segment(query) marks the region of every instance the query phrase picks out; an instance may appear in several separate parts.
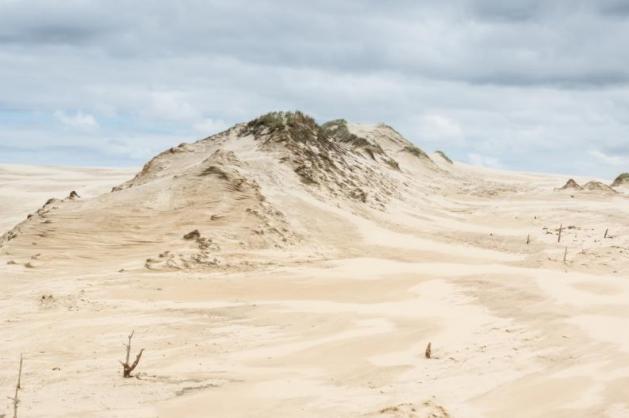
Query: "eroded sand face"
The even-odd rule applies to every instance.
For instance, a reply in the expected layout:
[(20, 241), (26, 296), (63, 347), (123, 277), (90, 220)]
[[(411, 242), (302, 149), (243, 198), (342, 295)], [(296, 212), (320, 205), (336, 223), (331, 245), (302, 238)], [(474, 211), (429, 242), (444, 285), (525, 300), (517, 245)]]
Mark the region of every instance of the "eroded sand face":
[[(129, 242), (128, 252), (95, 246), (95, 260), (72, 259), (72, 251), (85, 255), (86, 248), (74, 248), (71, 233), (44, 245), (50, 254), (62, 245), (68, 258), (57, 265), (38, 250), (21, 247), (0, 255), (0, 314), (2, 342), (0, 346), (0, 394), (12, 395), (19, 353), (25, 353), (21, 411), (23, 417), (329, 417), (629, 417), (629, 335), (629, 201), (625, 195), (576, 195), (554, 192), (565, 178), (496, 172), (454, 164), (451, 177), (434, 196), (428, 195), (413, 207), (392, 206), (368, 217), (315, 202), (293, 206), (306, 219), (328, 219), (345, 251), (333, 258), (322, 243), (321, 257), (290, 262), (282, 249), (264, 251), (267, 264), (247, 268), (159, 271), (147, 269), (136, 244)], [(128, 171), (80, 171), (54, 170), (55, 176), (42, 175), (48, 169), (4, 166), (0, 186), (3, 230), (41, 206), (48, 197), (64, 198), (70, 190), (104, 191), (131, 176)], [(145, 348), (137, 379), (122, 379), (119, 362), (124, 354), (123, 344), (129, 331), (135, 329), (134, 350)], [(427, 342), (432, 342), (433, 359), (423, 358)], [(556, 228), (564, 224), (562, 242), (557, 244)], [(0, 413), (11, 410), (7, 399)], [(607, 227), (612, 238), (602, 239)], [(24, 266), (31, 256), (34, 268)], [(561, 261), (568, 246), (567, 264)]]

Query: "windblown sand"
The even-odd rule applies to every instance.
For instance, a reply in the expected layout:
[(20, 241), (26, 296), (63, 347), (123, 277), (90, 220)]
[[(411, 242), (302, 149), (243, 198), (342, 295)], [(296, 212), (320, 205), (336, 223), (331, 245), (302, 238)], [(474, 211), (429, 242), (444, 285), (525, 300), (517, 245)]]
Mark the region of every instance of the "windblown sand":
[[(0, 412), (10, 416), (19, 355), (25, 355), (19, 417), (277, 417), (571, 417), (629, 417), (629, 200), (626, 195), (557, 192), (553, 189), (565, 183), (565, 177), (521, 174), (475, 168), (456, 163), (436, 194), (417, 201), (414, 207), (392, 205), (377, 215), (365, 216), (314, 202), (298, 205), (286, 197), (286, 217), (299, 216), (336, 240), (333, 245), (346, 249), (333, 258), (320, 241), (320, 256), (291, 262), (282, 248), (264, 250), (264, 263), (213, 270), (147, 269), (138, 241), (117, 242), (115, 246), (86, 247), (76, 231), (63, 229), (42, 250), (34, 234), (27, 243), (0, 255), (0, 336)], [(0, 166), (0, 229), (4, 232), (33, 212), (51, 197), (64, 198), (74, 189), (86, 200), (130, 178), (135, 170), (104, 170)], [(145, 347), (136, 378), (123, 379), (118, 361), (123, 359), (126, 336), (135, 329), (132, 354)], [(134, 212), (121, 210), (115, 216), (133, 220)], [(427, 343), (432, 342), (432, 359), (423, 357)], [(90, 220), (82, 219), (79, 227), (90, 231)], [(558, 226), (563, 225), (561, 243), (557, 243)], [(280, 190), (273, 201), (283, 203)]]

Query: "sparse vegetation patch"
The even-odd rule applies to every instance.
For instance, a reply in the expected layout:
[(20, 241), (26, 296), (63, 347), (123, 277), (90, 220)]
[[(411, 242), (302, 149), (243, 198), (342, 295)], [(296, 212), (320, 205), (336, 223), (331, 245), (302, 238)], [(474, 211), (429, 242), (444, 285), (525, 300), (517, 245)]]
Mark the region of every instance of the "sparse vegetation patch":
[(622, 173), (615, 179), (611, 186), (613, 187), (617, 187), (622, 185), (629, 184), (629, 173)]
[(429, 157), (424, 151), (417, 147), (413, 145), (410, 145), (403, 148), (403, 152), (407, 152), (419, 158), (426, 159), (430, 159)]
[(444, 160), (450, 164), (453, 164), (453, 162), (443, 151), (437, 150), (435, 153), (442, 157)]

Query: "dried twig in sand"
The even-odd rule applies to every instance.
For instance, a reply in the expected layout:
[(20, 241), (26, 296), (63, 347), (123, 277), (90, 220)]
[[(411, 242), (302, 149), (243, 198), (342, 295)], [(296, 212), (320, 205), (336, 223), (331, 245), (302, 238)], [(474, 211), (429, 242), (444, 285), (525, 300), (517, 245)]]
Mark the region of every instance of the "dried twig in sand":
[(125, 362), (120, 362), (123, 367), (123, 378), (127, 378), (131, 377), (131, 374), (138, 365), (144, 350), (145, 349), (141, 349), (137, 355), (135, 361), (131, 364), (129, 364), (131, 347), (131, 341), (135, 332), (133, 330), (128, 337), (128, 343), (129, 344), (125, 345), (126, 349), (126, 355)]
[(563, 258), (563, 263), (566, 264), (567, 254), (568, 249), (569, 248), (565, 247)]
[(431, 359), (431, 342), (429, 342), (426, 348), (425, 353), (425, 358), (430, 359)]
[(563, 227), (563, 226), (561, 223), (558, 233), (558, 242), (557, 240), (558, 244), (561, 240), (562, 233)]
[(530, 243), (530, 234), (528, 235), (527, 236), (526, 244), (529, 245)]
[(608, 236), (608, 229), (609, 231), (608, 227), (605, 231), (604, 235), (604, 239), (606, 239)]
[(19, 363), (18, 376), (16, 385), (15, 390), (15, 394), (13, 398), (8, 398), (13, 401), (13, 418), (17, 418), (18, 416), (19, 393), (19, 391), (21, 388), (21, 378), (23, 362), (23, 357), (21, 353), (20, 355), (20, 359)]

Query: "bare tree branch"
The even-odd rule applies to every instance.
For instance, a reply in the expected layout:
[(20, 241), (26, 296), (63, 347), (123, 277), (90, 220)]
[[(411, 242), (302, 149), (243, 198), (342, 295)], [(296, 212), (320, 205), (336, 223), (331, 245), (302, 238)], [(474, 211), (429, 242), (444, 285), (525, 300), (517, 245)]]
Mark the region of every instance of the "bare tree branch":
[(128, 335), (128, 344), (125, 345), (126, 349), (125, 362), (119, 361), (123, 368), (123, 378), (127, 378), (131, 377), (131, 374), (138, 365), (140, 361), (142, 355), (145, 349), (141, 349), (137, 355), (135, 361), (131, 364), (129, 364), (130, 359), (131, 345), (131, 341), (134, 335), (134, 330)]
[(23, 361), (23, 357), (21, 353), (20, 355), (20, 359), (19, 363), (18, 376), (16, 385), (15, 390), (15, 394), (13, 398), (9, 398), (13, 400), (13, 418), (17, 418), (18, 416), (19, 393), (19, 391), (21, 388), (21, 380)]

